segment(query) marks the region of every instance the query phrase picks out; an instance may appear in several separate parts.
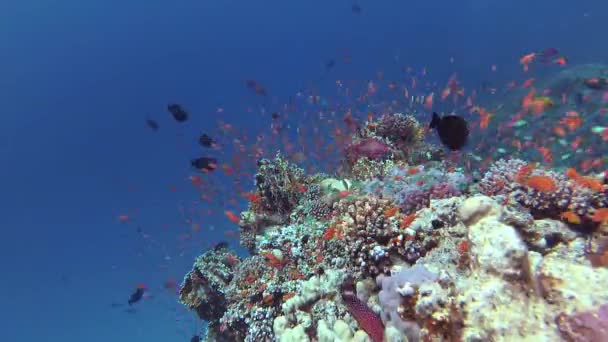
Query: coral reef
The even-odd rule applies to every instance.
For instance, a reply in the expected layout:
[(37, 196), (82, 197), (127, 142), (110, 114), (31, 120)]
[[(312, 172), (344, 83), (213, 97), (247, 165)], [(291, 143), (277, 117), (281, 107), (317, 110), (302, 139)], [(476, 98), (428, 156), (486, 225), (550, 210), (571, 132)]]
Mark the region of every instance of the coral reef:
[(575, 169), (556, 170), (514, 159), (497, 161), (476, 181), (463, 170), (429, 158), (414, 164), (411, 158), (417, 147), (423, 148), (420, 125), (407, 115), (386, 115), (360, 129), (345, 152), (349, 171), (338, 175), (305, 175), (302, 170), (279, 157), (261, 161), (249, 207), (240, 217), (241, 242), (252, 254), (243, 260), (222, 246), (206, 252), (196, 260), (192, 271), (187, 274), (180, 290), (180, 301), (208, 322), (206, 341), (598, 341), (606, 339), (608, 312), (608, 229), (607, 188), (594, 177), (578, 174)]

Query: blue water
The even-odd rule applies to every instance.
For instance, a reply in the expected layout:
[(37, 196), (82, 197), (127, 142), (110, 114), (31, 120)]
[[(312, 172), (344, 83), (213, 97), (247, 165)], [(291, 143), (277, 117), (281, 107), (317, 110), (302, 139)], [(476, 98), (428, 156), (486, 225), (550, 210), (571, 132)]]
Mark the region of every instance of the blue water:
[[(489, 78), (505, 83), (521, 70), (518, 60), (522, 54), (555, 46), (574, 63), (607, 61), (608, 45), (604, 44), (608, 4), (598, 0), (574, 1), (484, 0), (462, 1), (359, 1), (363, 13), (352, 14), (350, 1), (244, 1), (230, 0), (134, 1), (42, 1), (23, 0), (0, 2), (0, 197), (1, 341), (187, 341), (196, 328), (193, 320), (175, 301), (174, 290), (163, 289), (165, 279), (181, 279), (197, 254), (224, 237), (224, 231), (233, 227), (223, 215), (223, 209), (242, 210), (245, 204), (214, 206), (215, 214), (203, 217), (201, 232), (183, 244), (177, 236), (188, 228), (180, 208), (192, 208), (199, 194), (188, 187), (189, 160), (201, 151), (196, 142), (197, 133), (215, 130), (218, 119), (248, 130), (250, 136), (268, 128), (268, 120), (260, 120), (260, 106), (277, 107), (301, 90), (315, 86), (321, 94), (334, 88), (335, 79), (365, 82), (382, 70), (387, 78), (399, 80), (401, 67), (408, 65), (419, 71), (427, 65), (430, 79), (443, 83), (456, 70), (465, 84), (476, 84)], [(123, 303), (141, 281), (149, 287), (151, 295), (129, 313), (126, 307), (112, 307), (112, 303)], [(193, 118), (183, 125), (172, 120), (164, 108), (170, 101), (184, 104)], [(263, 101), (244, 86), (245, 79), (255, 79), (264, 84), (271, 96)], [(145, 118), (154, 118), (162, 126), (157, 133), (145, 127)], [(329, 59), (336, 59), (336, 65), (320, 83)], [(119, 224), (117, 216), (127, 212), (133, 219), (127, 224)], [(218, 177), (220, 192), (235, 192)], [(497, 64), (498, 72), (491, 74), (490, 65)]]

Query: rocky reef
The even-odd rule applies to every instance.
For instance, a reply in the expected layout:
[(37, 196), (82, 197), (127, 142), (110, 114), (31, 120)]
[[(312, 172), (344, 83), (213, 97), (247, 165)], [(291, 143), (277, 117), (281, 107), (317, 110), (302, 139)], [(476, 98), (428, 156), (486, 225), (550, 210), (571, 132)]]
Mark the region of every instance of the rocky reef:
[(344, 152), (344, 167), (337, 175), (309, 175), (280, 156), (260, 162), (248, 209), (240, 215), (241, 242), (252, 254), (243, 260), (223, 246), (207, 252), (197, 259), (191, 272), (186, 275), (180, 291), (180, 301), (208, 322), (206, 341), (560, 341), (608, 341), (608, 227), (608, 190), (601, 180), (572, 170), (556, 170), (514, 159), (496, 161), (478, 180), (439, 159), (439, 148), (421, 143), (420, 126), (411, 115), (386, 115), (360, 129)]

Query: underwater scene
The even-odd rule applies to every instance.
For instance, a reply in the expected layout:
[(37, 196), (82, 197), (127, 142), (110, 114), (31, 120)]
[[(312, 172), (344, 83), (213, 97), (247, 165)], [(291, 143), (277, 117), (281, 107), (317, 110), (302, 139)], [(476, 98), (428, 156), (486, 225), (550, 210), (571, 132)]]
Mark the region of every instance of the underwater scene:
[(188, 0), (62, 1), (24, 0), (0, 4), (0, 99), (3, 105), (0, 128), (0, 211), (2, 279), (1, 341), (284, 342), (553, 341), (608, 342), (608, 44), (604, 44), (608, 17), (608, 2), (596, 0), (566, 1), (557, 0), (299, 1)]

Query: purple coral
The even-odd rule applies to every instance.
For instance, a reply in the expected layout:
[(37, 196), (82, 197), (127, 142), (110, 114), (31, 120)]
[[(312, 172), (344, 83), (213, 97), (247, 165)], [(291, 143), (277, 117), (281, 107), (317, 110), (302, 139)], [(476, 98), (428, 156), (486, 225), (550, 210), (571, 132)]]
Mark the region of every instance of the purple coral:
[(382, 317), (385, 322), (389, 321), (399, 330), (408, 337), (409, 341), (419, 341), (420, 327), (416, 322), (413, 317), (407, 317), (410, 319), (403, 319), (399, 312), (399, 308), (402, 304), (405, 296), (415, 300), (417, 293), (417, 288), (423, 283), (436, 281), (437, 277), (435, 274), (429, 271), (423, 265), (417, 264), (412, 267), (404, 269), (402, 271), (391, 276), (378, 276), (376, 280), (381, 289), (379, 295), (379, 299), (382, 310)]
[(465, 175), (459, 172), (447, 172), (438, 168), (428, 168), (421, 166), (416, 168), (394, 168), (389, 175), (384, 181), (377, 180), (369, 182), (365, 187), (365, 191), (380, 197), (393, 199), (397, 206), (405, 213), (411, 213), (429, 206), (431, 199), (441, 199), (459, 195), (465, 190), (469, 183), (469, 181)]
[(598, 310), (575, 313), (571, 315), (561, 314), (557, 317), (556, 322), (562, 336), (569, 341), (580, 342), (608, 341), (608, 304), (604, 304), (597, 309)]

